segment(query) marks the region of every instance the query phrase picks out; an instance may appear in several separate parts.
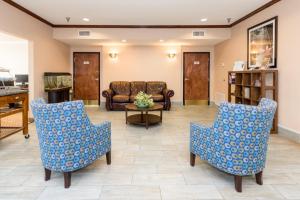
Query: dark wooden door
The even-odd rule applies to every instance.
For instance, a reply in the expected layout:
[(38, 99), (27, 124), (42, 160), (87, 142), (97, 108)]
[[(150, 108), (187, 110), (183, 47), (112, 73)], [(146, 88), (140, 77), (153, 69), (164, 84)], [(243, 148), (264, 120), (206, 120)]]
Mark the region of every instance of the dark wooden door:
[(209, 69), (210, 57), (210, 53), (204, 52), (206, 53), (194, 52), (188, 52), (184, 53), (184, 75), (183, 79), (184, 83), (183, 82), (184, 88), (184, 104), (190, 104), (194, 105), (201, 104), (209, 104)]
[(74, 66), (73, 72), (74, 80), (74, 99), (79, 100), (84, 100), (85, 104), (100, 104), (100, 53), (80, 52), (76, 52), (73, 54)]

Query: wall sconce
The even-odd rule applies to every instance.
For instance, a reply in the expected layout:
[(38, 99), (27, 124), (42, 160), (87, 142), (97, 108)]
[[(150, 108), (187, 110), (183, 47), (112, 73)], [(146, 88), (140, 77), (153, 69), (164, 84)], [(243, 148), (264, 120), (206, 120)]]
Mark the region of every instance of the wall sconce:
[(169, 59), (174, 59), (176, 56), (176, 52), (169, 52), (167, 55)]
[(116, 52), (111, 52), (110, 54), (109, 52), (109, 57), (114, 60), (116, 60), (118, 57), (118, 53)]

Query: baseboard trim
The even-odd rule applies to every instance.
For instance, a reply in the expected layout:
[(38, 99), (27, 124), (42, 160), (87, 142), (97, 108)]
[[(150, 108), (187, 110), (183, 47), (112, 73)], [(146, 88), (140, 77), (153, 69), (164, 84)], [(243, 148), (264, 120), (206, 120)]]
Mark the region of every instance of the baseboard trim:
[[(178, 101), (174, 100), (176, 101), (171, 101), (172, 104), (178, 106), (183, 106), (183, 102), (182, 101)], [(214, 101), (210, 101), (210, 106), (217, 106), (217, 105)]]
[(214, 106), (219, 107), (219, 105), (214, 101), (210, 101), (210, 106)]
[(294, 130), (293, 130), (281, 125), (278, 125), (278, 133), (279, 135), (291, 140), (295, 142), (300, 143), (300, 133)]
[(179, 100), (174, 100), (172, 101), (171, 99), (171, 104), (178, 106), (182, 106), (183, 104), (183, 102)]
[[(174, 100), (176, 101), (171, 101), (172, 105), (177, 106), (183, 106), (183, 102), (181, 101), (180, 101)], [(102, 109), (105, 108), (105, 101), (102, 101), (100, 105), (101, 110)], [(210, 106), (217, 106), (217, 105), (214, 101), (210, 101)], [(99, 107), (97, 105), (95, 106), (86, 106), (89, 107)]]

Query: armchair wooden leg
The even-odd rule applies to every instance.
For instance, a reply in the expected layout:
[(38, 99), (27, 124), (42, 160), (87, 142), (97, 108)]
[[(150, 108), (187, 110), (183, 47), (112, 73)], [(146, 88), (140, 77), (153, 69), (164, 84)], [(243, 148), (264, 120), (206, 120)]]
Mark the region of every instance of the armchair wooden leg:
[(242, 192), (242, 176), (240, 176), (234, 175), (235, 188), (237, 192)]
[(256, 183), (260, 185), (263, 185), (262, 176), (263, 172), (262, 171), (256, 174), (255, 175), (256, 179)]
[(111, 163), (111, 151), (110, 151), (106, 153), (106, 159), (107, 165), (110, 165)]
[(50, 180), (51, 174), (51, 170), (44, 168), (45, 172), (45, 181), (46, 181)]
[(195, 165), (195, 161), (196, 155), (191, 152), (190, 155), (190, 165), (193, 166)]
[(71, 172), (64, 172), (64, 186), (65, 188), (69, 188), (71, 184)]

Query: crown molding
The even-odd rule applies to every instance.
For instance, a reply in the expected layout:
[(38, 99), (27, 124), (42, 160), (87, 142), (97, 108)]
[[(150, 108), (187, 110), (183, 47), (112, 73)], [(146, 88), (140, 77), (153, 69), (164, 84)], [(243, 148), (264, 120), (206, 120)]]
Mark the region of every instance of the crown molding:
[(40, 16), (34, 13), (20, 5), (11, 0), (1, 0), (3, 1), (14, 7), (27, 14), (40, 21), (52, 27), (55, 25), (53, 24)]
[(181, 28), (230, 28), (230, 25), (75, 25), (77, 24), (71, 25), (66, 25), (62, 24), (60, 25), (53, 25), (54, 28), (134, 28), (132, 29), (140, 28), (159, 29), (164, 29)]
[(234, 22), (230, 25), (232, 27), (244, 21), (253, 16), (266, 9), (277, 3), (281, 1), (282, 0), (273, 0), (265, 4), (257, 9), (246, 15), (238, 20)]
[(1, 0), (3, 1), (27, 14), (40, 21), (54, 28), (136, 28), (141, 28), (162, 29), (183, 28), (230, 28), (238, 24), (255, 15), (260, 12), (281, 1), (283, 0), (272, 0), (248, 14), (234, 22), (230, 24), (226, 25), (82, 25), (72, 24), (74, 25), (66, 24), (54, 24), (50, 22), (38, 15), (11, 0)]

